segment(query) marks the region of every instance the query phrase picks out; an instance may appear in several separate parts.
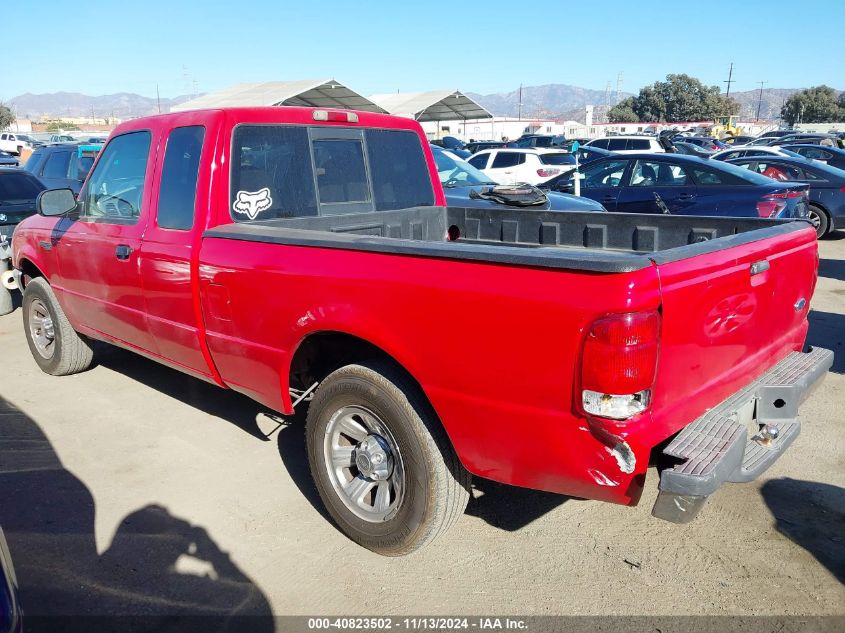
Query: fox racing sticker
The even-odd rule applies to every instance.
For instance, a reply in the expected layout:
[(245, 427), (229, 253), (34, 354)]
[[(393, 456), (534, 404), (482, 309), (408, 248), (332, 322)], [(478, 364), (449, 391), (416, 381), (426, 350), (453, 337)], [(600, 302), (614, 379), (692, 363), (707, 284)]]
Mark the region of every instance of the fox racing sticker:
[(260, 212), (272, 207), (272, 200), (269, 188), (263, 188), (256, 192), (238, 191), (236, 199), (233, 204), (233, 210), (239, 214), (246, 215), (250, 220), (254, 220)]

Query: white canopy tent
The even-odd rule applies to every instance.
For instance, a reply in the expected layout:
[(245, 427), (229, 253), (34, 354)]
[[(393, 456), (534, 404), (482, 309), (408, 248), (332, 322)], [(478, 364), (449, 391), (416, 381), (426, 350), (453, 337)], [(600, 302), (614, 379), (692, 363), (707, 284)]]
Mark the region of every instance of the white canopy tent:
[(476, 102), (459, 91), (429, 91), (416, 93), (392, 93), (371, 95), (369, 99), (380, 106), (390, 114), (414, 119), (420, 122), (433, 121), (451, 121), (484, 119), (493, 117), (492, 113)]
[(382, 113), (387, 112), (371, 100), (357, 93), (334, 79), (320, 80), (280, 81), (253, 83), (241, 83), (216, 92), (206, 94), (197, 98), (172, 107), (172, 112), (200, 109), (226, 107), (295, 106), (348, 109)]

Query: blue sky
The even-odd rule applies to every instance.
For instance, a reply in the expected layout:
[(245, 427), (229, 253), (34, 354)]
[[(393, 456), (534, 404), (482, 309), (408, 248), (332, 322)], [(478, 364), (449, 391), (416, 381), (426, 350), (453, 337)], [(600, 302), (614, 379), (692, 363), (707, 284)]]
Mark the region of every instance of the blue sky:
[[(622, 71), (624, 91), (633, 92), (671, 73), (687, 73), (724, 88), (730, 62), (735, 62), (733, 90), (754, 90), (763, 79), (767, 88), (805, 87), (823, 83), (845, 90), (845, 2), (838, 0), (779, 1), (715, 0), (636, 3), (610, 0), (554, 1), (444, 1), (314, 0), (289, 4), (278, 0), (91, 0), (69, 4), (64, 0), (39, 0), (37, 16), (29, 2), (5, 0), (0, 7), (0, 23), (29, 27), (6, 48), (20, 53), (14, 62), (7, 55), (0, 71), (0, 101), (27, 92), (75, 91), (93, 95), (128, 91), (154, 97), (157, 83), (162, 97), (211, 91), (239, 82), (333, 77), (361, 93), (450, 89), (486, 93), (514, 90), (520, 85), (563, 83), (601, 90)], [(38, 16), (55, 16), (45, 23)]]

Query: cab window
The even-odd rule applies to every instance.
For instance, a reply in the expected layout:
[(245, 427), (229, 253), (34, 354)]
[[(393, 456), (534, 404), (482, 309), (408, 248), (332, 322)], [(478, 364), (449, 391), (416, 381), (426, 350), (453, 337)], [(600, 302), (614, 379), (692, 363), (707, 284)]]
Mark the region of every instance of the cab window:
[(85, 194), (81, 196), (82, 204), (80, 218), (92, 221), (120, 224), (136, 224), (140, 216), (146, 171), (149, 155), (151, 135), (148, 131), (139, 131), (121, 135), (111, 140), (105, 148), (87, 184)]

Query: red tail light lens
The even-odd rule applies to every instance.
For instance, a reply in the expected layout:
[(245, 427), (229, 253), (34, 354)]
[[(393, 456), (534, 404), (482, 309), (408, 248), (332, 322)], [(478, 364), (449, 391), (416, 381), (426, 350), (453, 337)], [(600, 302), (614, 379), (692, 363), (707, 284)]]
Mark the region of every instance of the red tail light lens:
[(561, 169), (541, 168), (536, 170), (539, 177), (545, 178), (554, 176), (560, 173)]
[(808, 197), (808, 193), (805, 189), (804, 191), (791, 191), (767, 194), (761, 200), (757, 202), (757, 211), (759, 216), (769, 218), (774, 217), (784, 210), (788, 203), (784, 201), (788, 199), (803, 198)]
[(314, 110), (311, 117), (316, 121), (346, 122), (351, 123), (357, 123), (359, 120), (357, 113), (345, 111), (336, 111)]
[(592, 324), (585, 340), (582, 361), (582, 406), (587, 413), (615, 419), (625, 419), (647, 408), (655, 377), (659, 351), (660, 315), (656, 312), (616, 314), (599, 319)]

